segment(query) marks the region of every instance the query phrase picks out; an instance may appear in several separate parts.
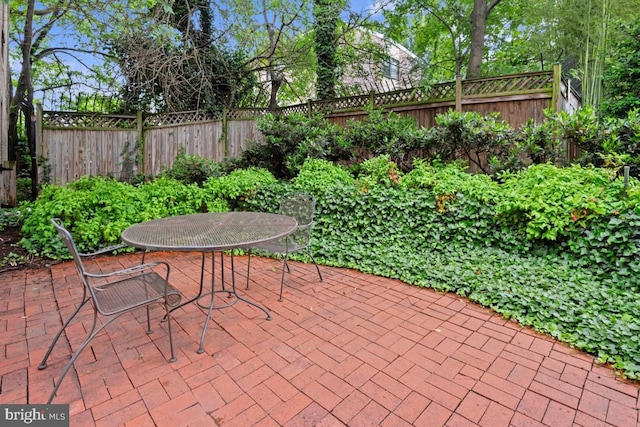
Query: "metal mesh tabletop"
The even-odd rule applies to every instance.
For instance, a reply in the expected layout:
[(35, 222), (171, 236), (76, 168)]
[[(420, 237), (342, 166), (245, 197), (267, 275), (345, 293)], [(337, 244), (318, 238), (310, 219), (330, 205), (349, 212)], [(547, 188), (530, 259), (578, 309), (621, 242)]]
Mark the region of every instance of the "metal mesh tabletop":
[(153, 250), (201, 251), (220, 251), (237, 248), (246, 248), (255, 244), (284, 236), (294, 231), (297, 226), (296, 220), (288, 216), (267, 213), (247, 212), (225, 212), (221, 213), (207, 213), (178, 216), (149, 221), (134, 225), (123, 231), (122, 240), (126, 243), (137, 248)]

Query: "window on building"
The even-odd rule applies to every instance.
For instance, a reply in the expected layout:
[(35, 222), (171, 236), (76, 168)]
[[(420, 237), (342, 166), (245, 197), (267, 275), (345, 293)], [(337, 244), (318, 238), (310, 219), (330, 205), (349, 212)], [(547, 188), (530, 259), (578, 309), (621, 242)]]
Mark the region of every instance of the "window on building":
[(388, 78), (392, 79), (397, 80), (399, 76), (399, 62), (396, 58), (388, 57), (383, 60), (383, 66), (382, 64), (383, 71), (383, 75)]

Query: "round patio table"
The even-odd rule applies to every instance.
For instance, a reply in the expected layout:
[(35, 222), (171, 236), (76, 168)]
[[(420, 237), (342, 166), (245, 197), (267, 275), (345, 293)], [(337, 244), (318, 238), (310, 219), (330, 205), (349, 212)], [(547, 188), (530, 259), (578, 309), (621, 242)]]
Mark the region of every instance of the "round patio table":
[[(202, 265), (199, 291), (197, 296), (179, 306), (196, 301), (200, 304), (202, 298), (210, 295), (207, 317), (204, 325), (198, 352), (202, 353), (204, 349), (203, 344), (207, 328), (213, 309), (226, 307), (239, 301), (243, 301), (263, 311), (267, 315), (267, 320), (272, 320), (269, 311), (260, 305), (237, 294), (235, 283), (234, 260), (233, 249), (247, 249), (258, 243), (280, 238), (292, 233), (297, 227), (297, 222), (293, 217), (275, 214), (255, 212), (222, 212), (218, 213), (206, 213), (177, 216), (148, 221), (130, 226), (122, 232), (122, 240), (129, 245), (143, 250), (176, 251), (202, 251)], [(211, 253), (212, 266), (211, 271), (212, 292), (203, 294), (206, 253)], [(225, 289), (223, 252), (231, 249), (231, 290)], [(214, 297), (216, 292), (224, 292), (237, 298), (232, 302), (221, 307), (214, 307)], [(215, 252), (220, 252), (222, 290), (215, 290)]]

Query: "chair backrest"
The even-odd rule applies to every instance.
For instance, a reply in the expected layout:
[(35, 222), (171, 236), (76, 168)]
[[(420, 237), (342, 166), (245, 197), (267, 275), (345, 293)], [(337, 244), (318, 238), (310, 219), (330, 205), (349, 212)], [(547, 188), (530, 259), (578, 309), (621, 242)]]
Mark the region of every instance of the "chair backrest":
[(61, 238), (67, 247), (73, 258), (80, 277), (84, 285), (90, 288), (90, 287), (86, 279), (86, 270), (83, 263), (82, 259), (76, 247), (74, 240), (69, 231), (65, 228), (63, 222), (58, 218), (52, 218), (51, 221), (56, 229)]
[(305, 248), (309, 245), (316, 201), (314, 197), (306, 193), (294, 193), (281, 201), (279, 211), (280, 214), (294, 217), (298, 223), (298, 227), (296, 231), (288, 236), (287, 239), (289, 250), (295, 250)]

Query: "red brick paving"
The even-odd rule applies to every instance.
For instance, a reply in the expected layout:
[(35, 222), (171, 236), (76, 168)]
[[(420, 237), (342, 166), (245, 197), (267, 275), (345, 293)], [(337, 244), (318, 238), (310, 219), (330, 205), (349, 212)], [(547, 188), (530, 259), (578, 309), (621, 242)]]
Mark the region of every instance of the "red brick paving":
[[(206, 312), (192, 303), (174, 312), (174, 337), (178, 361), (169, 364), (166, 324), (157, 322), (163, 312), (159, 306), (152, 309), (155, 333), (146, 335), (144, 311), (126, 315), (111, 325), (86, 349), (62, 384), (53, 403), (70, 403), (71, 426), (346, 426), (635, 426), (639, 425), (639, 386), (616, 378), (611, 369), (595, 363), (594, 358), (506, 319), (453, 294), (444, 294), (345, 269), (323, 267), (324, 282), (318, 282), (314, 267), (292, 262), (292, 274), (287, 275), (283, 303), (278, 302), (280, 262), (256, 257), (252, 262), (250, 298), (270, 309), (274, 320), (267, 321), (261, 311), (242, 303), (215, 311), (206, 338), (204, 355), (196, 352)], [(81, 294), (73, 264), (66, 262), (44, 269), (0, 273), (0, 403), (44, 403), (60, 371), (90, 325), (91, 311), (85, 307), (51, 354), (48, 370), (38, 371), (37, 366), (64, 316), (72, 312)], [(172, 264), (171, 281), (188, 296), (196, 293), (200, 259), (197, 253), (154, 253), (146, 258), (166, 259)], [(107, 271), (139, 263), (139, 254), (100, 258), (94, 265)], [(237, 257), (239, 289), (244, 292), (246, 257)]]

